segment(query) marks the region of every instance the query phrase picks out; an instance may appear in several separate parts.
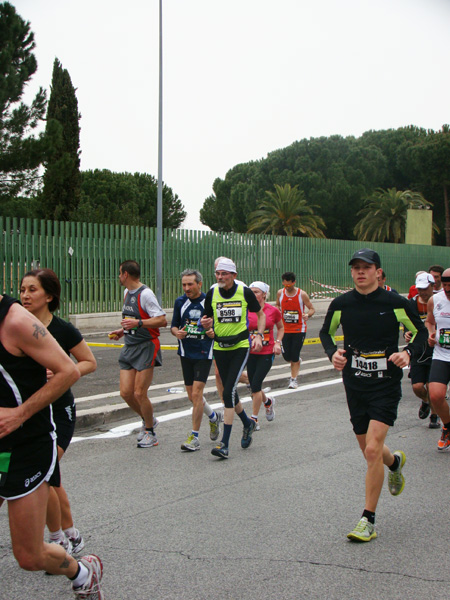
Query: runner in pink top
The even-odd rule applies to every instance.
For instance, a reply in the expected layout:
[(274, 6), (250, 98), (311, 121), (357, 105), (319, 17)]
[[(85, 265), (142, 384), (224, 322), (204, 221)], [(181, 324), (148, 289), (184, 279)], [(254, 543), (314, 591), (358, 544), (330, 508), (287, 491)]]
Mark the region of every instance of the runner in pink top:
[[(266, 325), (264, 333), (262, 349), (258, 352), (251, 350), (247, 364), (247, 369), (252, 395), (252, 417), (258, 423), (258, 414), (262, 403), (264, 403), (267, 421), (273, 421), (275, 414), (274, 406), (275, 402), (275, 398), (270, 396), (266, 396), (262, 389), (262, 385), (264, 380), (271, 368), (275, 355), (281, 354), (281, 343), (284, 333), (284, 327), (281, 314), (279, 310), (266, 302), (269, 290), (269, 286), (261, 281), (256, 281), (249, 286), (257, 298), (266, 316)], [(249, 323), (248, 328), (252, 336), (257, 335), (257, 324), (256, 315), (249, 313)], [(274, 336), (274, 325), (277, 329), (277, 334), (276, 339)]]

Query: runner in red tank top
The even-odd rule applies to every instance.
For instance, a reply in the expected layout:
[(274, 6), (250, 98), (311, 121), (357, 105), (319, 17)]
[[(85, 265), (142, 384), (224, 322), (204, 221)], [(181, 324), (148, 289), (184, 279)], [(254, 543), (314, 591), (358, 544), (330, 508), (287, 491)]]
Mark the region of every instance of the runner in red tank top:
[[(285, 334), (283, 340), (283, 357), (291, 366), (291, 376), (289, 382), (288, 388), (293, 389), (298, 387), (297, 377), (300, 369), (300, 354), (306, 334), (306, 323), (308, 319), (313, 316), (315, 310), (307, 293), (295, 286), (296, 280), (295, 274), (291, 272), (287, 272), (282, 275), (282, 280), (283, 288), (277, 292), (277, 296), (276, 305), (281, 311)], [(309, 310), (305, 314), (305, 306)]]

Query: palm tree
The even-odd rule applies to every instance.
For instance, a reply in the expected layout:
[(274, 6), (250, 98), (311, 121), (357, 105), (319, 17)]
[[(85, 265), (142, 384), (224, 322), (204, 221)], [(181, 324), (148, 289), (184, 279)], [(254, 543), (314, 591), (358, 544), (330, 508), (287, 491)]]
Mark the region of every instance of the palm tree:
[[(364, 241), (391, 242), (395, 243), (404, 242), (407, 213), (409, 208), (426, 209), (433, 205), (426, 200), (421, 193), (410, 190), (400, 191), (393, 187), (386, 190), (378, 189), (366, 200), (365, 205), (357, 214), (362, 217), (353, 230), (358, 240)], [(433, 224), (433, 231), (439, 231), (437, 226)]]
[(274, 235), (293, 236), (299, 233), (307, 237), (326, 238), (321, 228), (326, 228), (322, 218), (314, 214), (313, 207), (308, 205), (303, 192), (299, 190), (297, 185), (292, 188), (289, 183), (282, 186), (275, 184), (275, 192), (266, 191), (267, 198), (261, 201), (258, 209), (249, 215), (248, 233), (270, 233)]

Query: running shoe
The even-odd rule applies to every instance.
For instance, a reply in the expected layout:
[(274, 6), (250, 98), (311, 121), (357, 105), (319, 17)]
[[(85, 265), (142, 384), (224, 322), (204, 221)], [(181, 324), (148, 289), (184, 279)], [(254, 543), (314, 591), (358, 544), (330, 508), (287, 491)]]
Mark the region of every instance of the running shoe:
[(430, 415), (429, 428), (432, 429), (439, 429), (441, 426), (441, 424), (439, 416), (436, 414), (432, 414)]
[(146, 448), (159, 445), (158, 444), (158, 440), (157, 440), (156, 436), (149, 431), (145, 431), (143, 438), (137, 443), (137, 447), (140, 448)]
[(256, 422), (251, 419), (250, 418), (250, 423), (248, 427), (244, 427), (243, 430), (243, 434), (241, 440), (241, 447), (244, 449), (248, 448), (251, 445), (252, 441), (252, 433), (255, 431), (256, 427)]
[(268, 394), (271, 390), (273, 388), (269, 387), (266, 387), (261, 390), (266, 394)]
[(289, 382), (288, 389), (297, 389), (298, 387), (298, 382), (296, 378), (290, 378)]
[[(143, 438), (144, 437), (146, 428), (145, 427), (145, 422), (143, 421), (139, 432), (137, 438), (137, 442), (140, 442)], [(153, 417), (153, 428), (156, 428), (157, 424), (158, 426), (159, 421), (156, 417)]]
[(260, 426), (258, 420), (253, 417), (251, 417), (251, 421), (252, 419), (255, 423), (256, 424), (254, 432), (255, 431), (260, 431)]
[(347, 538), (353, 541), (360, 542), (368, 542), (377, 537), (374, 524), (370, 523), (366, 517), (362, 517), (354, 529), (347, 536)]
[(85, 547), (85, 543), (83, 538), (78, 530), (76, 530), (77, 534), (75, 537), (67, 537), (70, 542), (72, 546), (72, 554), (77, 554), (81, 552), (84, 548)]
[(200, 443), (197, 437), (192, 433), (188, 436), (188, 437), (186, 441), (181, 445), (181, 450), (186, 451), (195, 451), (200, 449)]
[(269, 406), (265, 406), (265, 411), (266, 419), (269, 421), (273, 421), (275, 414), (274, 406), (275, 404), (275, 398), (273, 397), (268, 397), (269, 400), (271, 400), (271, 404)]
[(223, 412), (219, 410), (215, 411), (217, 417), (216, 421), (212, 422), (211, 421), (209, 422), (210, 426), (210, 439), (213, 441), (217, 440), (220, 434), (220, 423), (223, 422)]
[(223, 442), (219, 442), (211, 451), (211, 454), (220, 458), (227, 459), (229, 454), (229, 452), (228, 448)]
[(105, 596), (101, 588), (101, 582), (103, 571), (102, 561), (95, 555), (88, 555), (81, 558), (79, 561), (81, 563), (87, 568), (89, 572), (87, 580), (83, 586), (76, 588), (72, 587), (75, 597), (87, 600), (104, 600)]
[(444, 427), (443, 426), (441, 437), (439, 441), (438, 442), (438, 450), (443, 451), (449, 451), (450, 449), (450, 431)]
[(388, 477), (388, 487), (391, 495), (396, 496), (400, 495), (404, 488), (405, 484), (405, 479), (402, 473), (402, 469), (406, 461), (406, 457), (403, 451), (395, 451), (393, 456), (398, 456), (400, 460), (400, 464), (396, 471), (389, 470)]
[(427, 418), (429, 416), (431, 409), (429, 402), (422, 401), (418, 414), (419, 418), (423, 420)]

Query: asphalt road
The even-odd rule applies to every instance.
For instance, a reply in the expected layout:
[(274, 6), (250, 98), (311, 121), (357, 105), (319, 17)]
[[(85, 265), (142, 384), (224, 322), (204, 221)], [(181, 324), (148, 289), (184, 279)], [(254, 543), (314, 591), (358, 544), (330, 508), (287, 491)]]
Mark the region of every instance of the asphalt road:
[[(70, 497), (76, 524), (86, 537), (86, 551), (97, 553), (105, 563), (104, 587), (107, 600), (130, 600), (141, 597), (156, 600), (330, 600), (443, 600), (449, 598), (450, 566), (448, 547), (448, 454), (437, 453), (436, 445), (439, 434), (417, 418), (418, 401), (413, 397), (408, 379), (404, 379), (404, 398), (400, 405), (399, 419), (387, 438), (392, 450), (403, 449), (408, 457), (405, 468), (406, 488), (399, 498), (390, 497), (385, 485), (377, 512), (378, 539), (362, 545), (349, 542), (345, 537), (361, 517), (364, 493), (364, 463), (350, 426), (341, 383), (319, 377), (306, 388), (289, 393), (277, 389), (276, 419), (271, 423), (264, 421), (249, 450), (240, 449), (241, 428), (237, 418), (232, 432), (229, 461), (219, 461), (210, 454), (211, 445), (204, 422), (201, 432), (201, 451), (182, 454), (180, 446), (190, 428), (190, 417), (165, 412), (158, 427), (159, 447), (137, 450), (134, 434), (117, 437), (95, 436), (96, 431), (84, 431), (82, 439), (72, 444), (62, 463), (63, 480)], [(7, 511), (0, 508), (0, 597), (5, 600), (42, 600), (71, 598), (68, 582), (64, 578), (20, 571), (13, 557), (8, 534)], [(132, 421), (113, 424), (125, 429)]]

